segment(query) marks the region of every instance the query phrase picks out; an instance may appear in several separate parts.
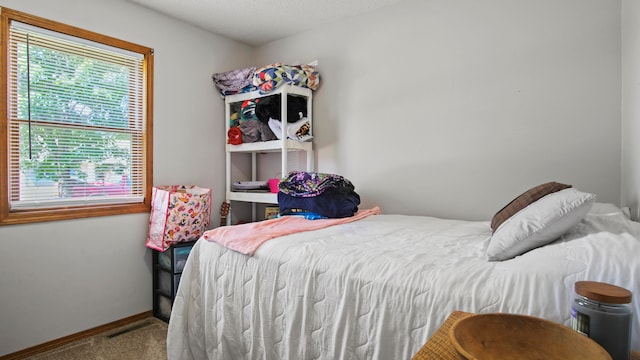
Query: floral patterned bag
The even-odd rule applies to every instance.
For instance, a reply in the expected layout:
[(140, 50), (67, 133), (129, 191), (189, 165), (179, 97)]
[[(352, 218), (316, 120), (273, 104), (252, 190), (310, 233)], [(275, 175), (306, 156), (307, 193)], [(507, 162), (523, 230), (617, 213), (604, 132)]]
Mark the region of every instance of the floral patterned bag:
[(196, 240), (202, 235), (210, 223), (211, 200), (211, 190), (194, 186), (174, 185), (153, 187), (149, 231), (146, 246), (159, 251), (164, 251), (175, 243)]

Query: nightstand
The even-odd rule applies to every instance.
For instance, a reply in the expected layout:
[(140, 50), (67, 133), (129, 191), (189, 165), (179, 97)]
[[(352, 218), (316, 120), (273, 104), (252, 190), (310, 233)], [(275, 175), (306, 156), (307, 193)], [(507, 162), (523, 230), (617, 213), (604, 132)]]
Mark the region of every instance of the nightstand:
[(181, 275), (187, 260), (189, 254), (196, 241), (176, 243), (163, 252), (153, 250), (153, 315), (163, 321), (168, 322), (171, 314), (171, 310), (177, 291)]

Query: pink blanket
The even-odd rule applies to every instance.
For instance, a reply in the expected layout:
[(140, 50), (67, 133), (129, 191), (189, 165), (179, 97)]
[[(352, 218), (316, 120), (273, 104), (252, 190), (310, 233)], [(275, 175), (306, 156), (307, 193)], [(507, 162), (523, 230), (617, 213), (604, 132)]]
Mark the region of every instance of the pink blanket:
[(370, 209), (358, 211), (354, 216), (344, 218), (308, 220), (302, 217), (294, 216), (285, 216), (274, 219), (231, 226), (224, 226), (209, 230), (204, 233), (204, 238), (209, 241), (212, 241), (235, 251), (248, 255), (253, 255), (258, 248), (264, 243), (273, 238), (294, 233), (320, 229), (335, 225), (347, 223), (362, 219), (371, 215), (376, 215), (381, 213), (380, 208), (376, 206)]

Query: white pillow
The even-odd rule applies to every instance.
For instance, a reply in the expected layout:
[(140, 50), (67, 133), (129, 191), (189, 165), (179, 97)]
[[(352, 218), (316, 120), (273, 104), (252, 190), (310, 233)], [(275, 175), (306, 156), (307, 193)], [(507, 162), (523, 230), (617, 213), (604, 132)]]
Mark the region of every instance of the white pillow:
[(492, 261), (507, 260), (533, 249), (547, 244), (556, 240), (583, 219), (591, 208), (595, 200), (596, 195), (579, 191), (574, 188), (568, 188), (547, 195), (537, 200), (515, 214), (500, 225), (492, 235), (487, 251), (488, 260)]

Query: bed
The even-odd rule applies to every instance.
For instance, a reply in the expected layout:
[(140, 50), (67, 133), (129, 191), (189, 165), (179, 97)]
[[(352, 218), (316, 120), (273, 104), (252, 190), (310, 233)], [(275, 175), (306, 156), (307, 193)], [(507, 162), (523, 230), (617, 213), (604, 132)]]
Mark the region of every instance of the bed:
[[(608, 282), (628, 289), (635, 295), (632, 302), (633, 313), (640, 314), (640, 261), (640, 224), (630, 221), (617, 206), (594, 202), (586, 206), (585, 214), (556, 240), (505, 260), (489, 261), (486, 255), (494, 235), (489, 221), (470, 221), (392, 214), (373, 215), (351, 222), (315, 230), (280, 236), (263, 243), (251, 256), (202, 238), (196, 243), (185, 267), (174, 303), (168, 332), (167, 345), (169, 359), (410, 359), (454, 310), (478, 313), (502, 312), (533, 315), (569, 325), (573, 283), (582, 280)], [(632, 350), (640, 351), (640, 321), (636, 314), (632, 324)]]

